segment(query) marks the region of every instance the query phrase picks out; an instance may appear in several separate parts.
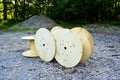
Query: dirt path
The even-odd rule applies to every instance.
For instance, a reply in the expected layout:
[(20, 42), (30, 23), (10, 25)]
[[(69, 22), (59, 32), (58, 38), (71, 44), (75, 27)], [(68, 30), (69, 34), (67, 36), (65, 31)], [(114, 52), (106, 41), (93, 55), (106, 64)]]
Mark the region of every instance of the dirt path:
[(40, 79), (47, 80), (78, 80), (82, 79), (87, 80), (120, 80), (120, 35), (119, 33), (115, 34), (94, 33), (92, 33), (95, 43), (95, 49), (94, 54), (89, 61), (82, 63), (75, 67), (70, 69), (66, 69), (58, 64), (56, 61), (54, 61), (47, 63), (41, 61), (39, 57), (37, 58), (27, 58), (22, 56), (21, 53), (29, 49), (29, 43), (30, 42), (19, 39), (23, 36), (28, 35), (33, 35), (34, 33), (35, 32), (28, 31), (26, 32), (14, 32), (16, 33), (8, 32), (0, 33), (0, 80), (42, 80)]

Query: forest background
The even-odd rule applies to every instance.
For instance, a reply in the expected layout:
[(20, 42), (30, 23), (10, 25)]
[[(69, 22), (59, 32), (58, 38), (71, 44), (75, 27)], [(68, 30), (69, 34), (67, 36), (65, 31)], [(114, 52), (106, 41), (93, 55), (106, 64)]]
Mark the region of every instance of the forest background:
[(0, 23), (9, 23), (9, 25), (15, 24), (17, 21), (17, 23), (25, 20), (29, 18), (34, 15), (38, 15), (43, 14), (51, 18), (57, 22), (58, 23), (62, 22), (66, 22), (71, 24), (75, 24), (98, 23), (108, 23), (116, 25), (120, 25), (120, 0), (0, 0)]

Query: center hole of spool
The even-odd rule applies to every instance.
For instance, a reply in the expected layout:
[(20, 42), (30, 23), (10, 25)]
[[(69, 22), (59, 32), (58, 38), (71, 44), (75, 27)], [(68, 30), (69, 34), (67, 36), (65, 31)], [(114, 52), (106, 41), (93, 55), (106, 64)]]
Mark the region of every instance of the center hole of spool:
[(64, 47), (65, 51), (67, 48), (68, 47)]
[(45, 44), (42, 45), (45, 46)]

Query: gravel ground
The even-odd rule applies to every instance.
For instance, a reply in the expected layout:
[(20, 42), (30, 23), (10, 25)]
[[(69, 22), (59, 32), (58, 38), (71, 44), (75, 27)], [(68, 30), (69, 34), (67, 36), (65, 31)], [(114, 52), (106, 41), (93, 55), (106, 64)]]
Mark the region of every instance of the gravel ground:
[(113, 34), (97, 33), (92, 33), (95, 43), (95, 48), (93, 56), (87, 61), (83, 63), (79, 63), (76, 67), (68, 69), (65, 68), (60, 65), (55, 61), (52, 61), (48, 63), (43, 62), (39, 57), (35, 58), (28, 58), (24, 57), (20, 54), (23, 54), (21, 53), (29, 49), (29, 41), (19, 39), (23, 36), (29, 35), (33, 35), (35, 33), (31, 31), (27, 31), (25, 32), (1, 32), (0, 35), (0, 80), (81, 80), (79, 79), (86, 80), (120, 80), (120, 33)]
[(46, 16), (41, 14), (42, 15), (35, 15), (24, 21), (11, 27), (12, 28), (41, 28), (42, 27), (50, 29), (53, 27), (59, 25), (50, 18)]

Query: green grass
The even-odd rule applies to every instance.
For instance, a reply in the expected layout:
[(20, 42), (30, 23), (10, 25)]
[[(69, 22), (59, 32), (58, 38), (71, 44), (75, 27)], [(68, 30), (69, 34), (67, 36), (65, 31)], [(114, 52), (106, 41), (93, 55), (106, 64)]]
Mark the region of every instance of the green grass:
[(8, 32), (15, 32), (28, 31), (32, 31), (30, 30), (35, 31), (36, 31), (40, 28), (7, 28), (9, 29), (5, 29), (1, 31)]
[(116, 27), (118, 28), (114, 27), (113, 30), (116, 31), (120, 31), (120, 27)]
[(1, 21), (2, 25), (0, 25), (0, 31), (8, 32), (12, 32), (23, 31), (27, 31), (31, 30), (35, 31), (39, 29), (37, 28), (11, 28), (12, 26), (19, 23), (19, 21), (17, 22), (14, 20), (9, 20), (7, 21)]
[(9, 28), (10, 27), (6, 25), (2, 25), (1, 27), (0, 25), (0, 30), (4, 30)]
[(84, 27), (85, 25), (89, 25), (87, 24), (77, 24), (69, 23), (60, 21), (56, 23), (60, 24), (59, 25), (65, 28), (70, 28), (70, 29), (74, 27)]
[[(18, 23), (20, 23), (13, 20), (7, 20), (9, 21), (4, 21), (0, 22), (3, 24), (1, 25), (0, 26), (0, 31), (6, 31), (11, 32), (24, 31), (29, 31), (30, 30), (35, 31), (39, 29), (40, 28), (9, 28), (12, 26)], [(77, 24), (69, 23), (61, 21), (56, 21), (59, 25), (65, 28), (69, 28), (70, 29), (74, 27), (89, 27), (90, 24)], [(96, 27), (104, 27), (102, 26), (106, 27), (110, 27), (115, 25), (116, 27), (116, 25), (119, 26), (120, 25), (120, 21), (104, 21), (106, 22), (99, 23), (95, 23), (96, 25)], [(114, 30), (119, 31), (120, 31), (120, 28), (114, 28)]]
[[(88, 26), (88, 28), (90, 24), (89, 23), (77, 24), (70, 23), (59, 21), (57, 21), (57, 23), (65, 28), (69, 28), (78, 27), (83, 27)], [(120, 21), (102, 21), (104, 22), (99, 23), (101, 22), (92, 23), (94, 24), (98, 25), (95, 27), (100, 27), (104, 26), (105, 27), (118, 26), (120, 25)]]
[(111, 26), (116, 26), (120, 25), (120, 21), (106, 21), (102, 22), (102, 24), (113, 25)]
[(5, 20), (3, 20), (1, 21), (0, 30), (4, 30), (9, 28), (18, 23), (20, 23), (15, 21), (16, 20), (7, 20), (9, 21)]

